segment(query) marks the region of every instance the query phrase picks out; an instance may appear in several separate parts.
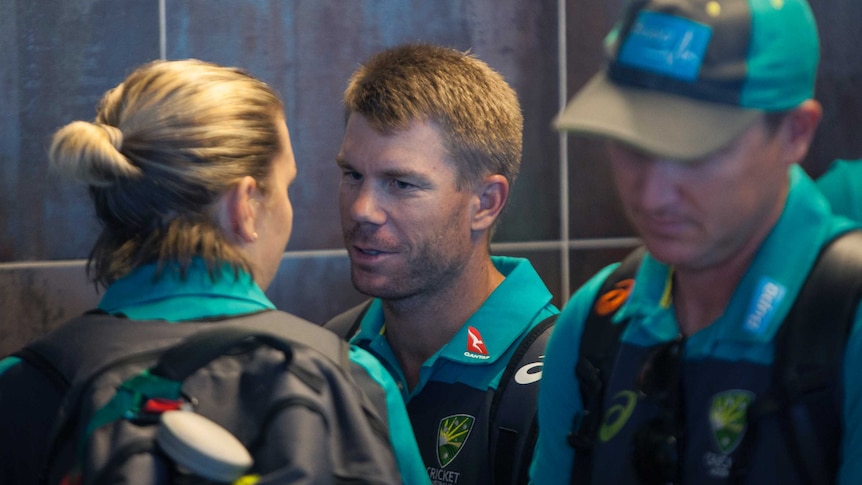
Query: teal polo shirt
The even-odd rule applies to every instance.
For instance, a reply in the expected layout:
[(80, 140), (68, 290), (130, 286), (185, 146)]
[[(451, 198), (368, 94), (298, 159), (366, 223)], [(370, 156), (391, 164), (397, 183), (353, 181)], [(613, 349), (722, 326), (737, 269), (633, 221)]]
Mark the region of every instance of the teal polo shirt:
[[(725, 311), (713, 324), (688, 337), (685, 352), (686, 359), (700, 359), (707, 356), (730, 360), (742, 360), (769, 364), (773, 358), (772, 340), (789, 311), (822, 246), (837, 235), (859, 226), (847, 219), (833, 216), (828, 204), (811, 179), (795, 164), (790, 171), (790, 190), (783, 213), (763, 243), (735, 291)], [(566, 439), (575, 418), (583, 409), (579, 388), (573, 376), (584, 323), (603, 281), (619, 264), (614, 264), (600, 271), (576, 292), (560, 316), (547, 348), (539, 401), (539, 419), (540, 435), (531, 471), (533, 483), (552, 484), (567, 484), (575, 452)], [(672, 268), (646, 255), (636, 275), (636, 283), (627, 300), (614, 317), (615, 322), (631, 319), (621, 338), (625, 342), (645, 347), (670, 340), (680, 333), (672, 304), (669, 300)], [(845, 361), (845, 423), (854, 423), (845, 430), (841, 476), (843, 484), (862, 481), (862, 352), (862, 308), (859, 308), (852, 331)]]
[[(493, 256), (492, 262), (505, 278), (491, 294), (484, 303), (465, 323), (449, 342), (422, 364), (419, 382), (412, 390), (408, 390), (403, 372), (386, 338), (382, 302), (378, 299), (373, 300), (362, 320), (359, 331), (351, 342), (370, 350), (383, 360), (401, 389), (405, 402), (421, 392), (430, 380), (450, 383), (459, 382), (478, 389), (496, 388), (517, 341), (531, 328), (545, 319), (560, 312), (551, 303), (552, 295), (527, 259), (520, 258)], [(466, 351), (470, 327), (479, 331), (489, 355), (479, 357)]]

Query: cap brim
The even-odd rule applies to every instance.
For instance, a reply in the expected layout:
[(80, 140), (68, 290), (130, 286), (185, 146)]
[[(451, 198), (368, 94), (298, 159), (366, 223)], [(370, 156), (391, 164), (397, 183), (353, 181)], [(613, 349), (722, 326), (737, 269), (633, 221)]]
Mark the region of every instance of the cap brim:
[(577, 93), (554, 121), (555, 127), (560, 130), (609, 138), (650, 154), (675, 160), (688, 161), (702, 158), (726, 146), (753, 124), (763, 112), (730, 105), (701, 101), (653, 90), (622, 86), (609, 80), (603, 71), (590, 80), (588, 84)]

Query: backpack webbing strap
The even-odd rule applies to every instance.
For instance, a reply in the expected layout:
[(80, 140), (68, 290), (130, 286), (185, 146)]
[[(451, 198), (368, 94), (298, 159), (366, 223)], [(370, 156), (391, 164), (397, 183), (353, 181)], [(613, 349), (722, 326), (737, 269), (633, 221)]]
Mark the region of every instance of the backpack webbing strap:
[(358, 331), (361, 321), (373, 300), (369, 299), (364, 302), (334, 317), (323, 324), (324, 327), (332, 331), (348, 342)]
[(519, 483), (526, 483), (533, 449), (537, 435), (536, 418), (535, 420), (538, 386), (538, 380), (524, 383), (517, 382), (519, 370), (524, 369), (532, 379), (542, 371), (540, 361), (552, 329), (558, 315), (554, 314), (535, 325), (521, 341), (509, 360), (490, 404), (489, 417), (491, 440), (493, 479), (494, 485), (505, 485)]
[[(574, 484), (591, 484), (592, 468), (592, 451), (601, 421), (604, 393), (609, 378), (612, 371), (619, 345), (619, 339), (628, 322), (612, 323), (611, 319), (628, 294), (620, 293), (619, 284), (635, 277), (645, 252), (645, 247), (639, 247), (630, 253), (622, 262), (606, 279), (598, 291), (596, 299), (586, 319), (579, 347), (579, 356), (574, 373), (580, 388), (583, 404), (583, 415), (579, 418), (575, 417), (569, 437), (569, 444), (576, 449), (570, 481)], [(616, 307), (611, 311), (600, 314), (596, 311), (597, 303), (607, 295), (616, 295)]]
[[(778, 413), (792, 459), (805, 483), (834, 483), (840, 461), (840, 446), (842, 434), (843, 366), (846, 345), (858, 306), (862, 300), (862, 231), (854, 231), (838, 237), (822, 250), (777, 336), (774, 365), (774, 388), (751, 406), (748, 416), (752, 426), (768, 414)], [(750, 453), (744, 453), (734, 465), (734, 473), (738, 478), (745, 474)]]

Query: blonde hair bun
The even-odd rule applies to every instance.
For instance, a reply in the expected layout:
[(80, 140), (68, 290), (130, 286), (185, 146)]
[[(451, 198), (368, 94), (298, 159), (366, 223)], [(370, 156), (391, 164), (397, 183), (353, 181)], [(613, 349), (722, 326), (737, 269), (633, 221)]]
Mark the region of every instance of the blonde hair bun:
[(53, 169), (92, 186), (101, 187), (109, 187), (120, 179), (141, 177), (141, 170), (132, 164), (121, 152), (123, 141), (123, 132), (118, 128), (113, 126), (83, 121), (74, 121), (63, 127), (54, 134), (49, 152), (49, 159)]

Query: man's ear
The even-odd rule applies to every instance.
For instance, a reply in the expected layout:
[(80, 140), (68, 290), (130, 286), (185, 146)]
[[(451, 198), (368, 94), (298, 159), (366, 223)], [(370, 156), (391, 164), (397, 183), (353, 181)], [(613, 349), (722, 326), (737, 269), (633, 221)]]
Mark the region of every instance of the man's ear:
[(508, 199), (509, 191), (509, 182), (503, 175), (497, 174), (493, 174), (485, 177), (475, 189), (476, 201), (477, 201), (471, 222), (471, 229), (474, 231), (482, 231), (489, 230), (499, 216)]
[(257, 240), (256, 221), (258, 210), (257, 202), (258, 189), (256, 180), (250, 176), (245, 176), (222, 196), (217, 203), (218, 211), (218, 223), (228, 240), (237, 244), (251, 243)]
[(782, 127), (785, 144), (787, 148), (787, 159), (791, 164), (795, 163), (799, 163), (804, 159), (813, 140), (818, 125), (822, 116), (822, 108), (819, 102), (813, 99), (809, 99), (788, 113)]

